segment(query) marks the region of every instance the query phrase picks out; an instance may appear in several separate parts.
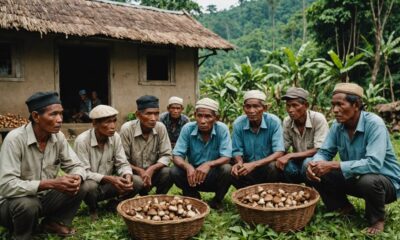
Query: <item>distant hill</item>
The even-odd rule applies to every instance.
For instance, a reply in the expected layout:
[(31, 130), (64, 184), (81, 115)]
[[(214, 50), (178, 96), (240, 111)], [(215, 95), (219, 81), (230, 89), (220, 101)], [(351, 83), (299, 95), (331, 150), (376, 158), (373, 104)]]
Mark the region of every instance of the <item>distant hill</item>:
[[(291, 46), (296, 48), (301, 45), (303, 33), (302, 4), (302, 0), (281, 0), (272, 2), (277, 2), (275, 10), (275, 31), (273, 31), (272, 24), (272, 10), (268, 0), (254, 0), (247, 1), (240, 5), (231, 9), (213, 13), (204, 14), (198, 17), (199, 21), (208, 28), (237, 46), (237, 50), (226, 53), (219, 51), (217, 56), (213, 56), (207, 59), (200, 69), (200, 80), (210, 74), (223, 73), (232, 68), (235, 63), (238, 64), (245, 62), (248, 56), (254, 66), (262, 66), (265, 55), (259, 51), (262, 49), (272, 50), (274, 45), (275, 49), (284, 46)], [(314, 0), (306, 0), (306, 6), (309, 6)], [(199, 55), (205, 55), (209, 51), (202, 51)], [(275, 36), (275, 41), (273, 41), (273, 36)]]

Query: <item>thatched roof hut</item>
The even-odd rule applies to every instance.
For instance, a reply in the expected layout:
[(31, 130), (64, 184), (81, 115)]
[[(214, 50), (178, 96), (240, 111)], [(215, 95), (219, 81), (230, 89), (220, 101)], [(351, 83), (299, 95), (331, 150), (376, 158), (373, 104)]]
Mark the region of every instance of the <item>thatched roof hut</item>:
[(214, 33), (204, 27), (187, 13), (179, 11), (169, 11), (146, 7), (101, 0), (0, 0), (0, 28), (5, 29), (25, 30), (31, 32), (38, 32), (41, 34), (47, 34), (51, 33), (60, 34), (65, 34), (65, 36), (102, 37), (127, 40), (153, 44), (174, 45), (182, 47), (229, 50), (234, 48), (234, 46)]

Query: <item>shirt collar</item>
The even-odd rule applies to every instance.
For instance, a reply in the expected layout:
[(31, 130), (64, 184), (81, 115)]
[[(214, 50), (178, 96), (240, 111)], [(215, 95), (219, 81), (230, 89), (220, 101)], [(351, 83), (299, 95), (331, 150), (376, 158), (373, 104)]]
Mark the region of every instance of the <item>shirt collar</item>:
[[(311, 115), (309, 111), (306, 111), (307, 116), (306, 119), (305, 128), (311, 128), (313, 127), (311, 119), (311, 118), (310, 114)], [(295, 124), (293, 120), (291, 119), (290, 118), (291, 122), (291, 127), (292, 129), (295, 128)]]
[[(192, 136), (200, 135), (199, 132), (197, 123), (191, 133)], [(217, 127), (215, 127), (217, 123), (214, 123), (211, 133), (211, 135), (216, 135), (216, 130), (215, 128)]]
[[(134, 136), (135, 137), (142, 135), (143, 135), (143, 133), (141, 127), (140, 122), (138, 119), (136, 125), (135, 129)], [(157, 132), (155, 128), (156, 127), (152, 128), (152, 132), (155, 136), (157, 133)]]
[[(93, 147), (98, 146), (98, 142), (95, 134), (95, 130), (93, 127), (90, 131), (90, 141), (91, 147)], [(108, 137), (108, 141), (107, 139), (108, 144), (110, 144), (111, 146), (112, 140), (111, 142), (111, 137)]]
[[(355, 131), (358, 132), (356, 131), (360, 132), (364, 132), (365, 130), (365, 113), (366, 112), (362, 111), (361, 110), (359, 119), (357, 125), (357, 126)], [(345, 129), (344, 124), (340, 124), (340, 126), (339, 126), (342, 131), (346, 130)]]
[[(30, 145), (34, 143), (37, 143), (37, 141), (36, 137), (34, 133), (32, 122), (31, 122), (26, 126), (27, 136), (27, 145)], [(58, 140), (57, 139), (55, 135), (56, 134), (51, 134), (49, 138), (49, 141), (53, 143), (54, 143)]]
[[(260, 128), (265, 129), (267, 129), (267, 126), (265, 118), (267, 117), (266, 113), (264, 113), (263, 112), (262, 119), (261, 123)], [(250, 122), (247, 116), (246, 115), (246, 120), (245, 125), (243, 129), (246, 130), (250, 130)]]

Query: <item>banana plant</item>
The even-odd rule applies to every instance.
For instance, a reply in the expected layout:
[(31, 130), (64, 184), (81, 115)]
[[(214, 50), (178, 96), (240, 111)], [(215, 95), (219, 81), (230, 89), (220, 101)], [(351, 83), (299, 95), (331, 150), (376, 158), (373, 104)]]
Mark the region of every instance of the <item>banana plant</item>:
[(367, 111), (372, 111), (374, 110), (373, 107), (381, 103), (385, 103), (388, 101), (380, 95), (381, 93), (384, 89), (383, 84), (377, 84), (373, 85), (372, 83), (369, 83), (368, 87), (365, 92), (363, 99), (364, 105)]

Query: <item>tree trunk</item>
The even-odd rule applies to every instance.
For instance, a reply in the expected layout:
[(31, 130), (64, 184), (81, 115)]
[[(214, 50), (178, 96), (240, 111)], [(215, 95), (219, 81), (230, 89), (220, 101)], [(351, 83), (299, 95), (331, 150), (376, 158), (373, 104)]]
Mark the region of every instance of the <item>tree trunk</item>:
[(307, 27), (306, 10), (306, 1), (304, 0), (302, 2), (302, 7), (303, 23), (303, 35), (302, 44), (305, 44), (307, 40)]

